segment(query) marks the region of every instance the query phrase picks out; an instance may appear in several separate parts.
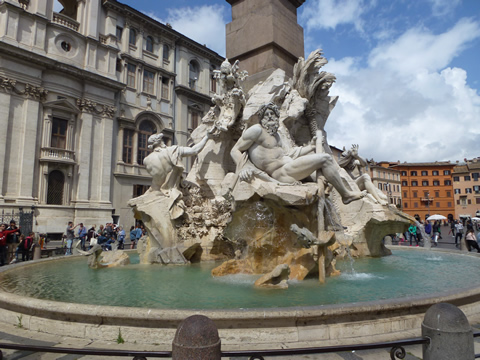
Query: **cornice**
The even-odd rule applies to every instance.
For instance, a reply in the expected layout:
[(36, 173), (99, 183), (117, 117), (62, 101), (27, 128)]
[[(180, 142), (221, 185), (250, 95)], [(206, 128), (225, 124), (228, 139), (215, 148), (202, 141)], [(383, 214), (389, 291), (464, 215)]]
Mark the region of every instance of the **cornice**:
[(177, 85), (175, 88), (175, 92), (179, 95), (184, 95), (193, 100), (198, 101), (205, 104), (212, 105), (212, 102), (211, 97), (203, 94), (191, 89), (188, 87), (181, 85)]
[(178, 75), (165, 69), (161, 67), (156, 66), (146, 62), (143, 60), (133, 56), (127, 53), (121, 53), (120, 56), (122, 60), (124, 59), (128, 59), (128, 60), (137, 64), (141, 64), (142, 66), (147, 67), (154, 70), (159, 72), (172, 78), (174, 78)]
[(108, 87), (118, 90), (125, 88), (125, 84), (97, 74), (66, 64), (39, 54), (33, 53), (0, 41), (0, 45), (2, 49), (2, 55), (9, 55), (15, 58), (39, 65), (47, 69), (62, 72), (77, 78), (79, 78), (96, 83), (100, 83)]

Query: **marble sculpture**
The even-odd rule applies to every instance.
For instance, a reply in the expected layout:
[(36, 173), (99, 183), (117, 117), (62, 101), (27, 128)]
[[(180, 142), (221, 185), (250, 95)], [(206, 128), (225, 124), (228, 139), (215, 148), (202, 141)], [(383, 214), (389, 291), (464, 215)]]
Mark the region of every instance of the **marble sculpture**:
[[(139, 247), (142, 263), (182, 263), (207, 260), (225, 260), (223, 264), (211, 271), (214, 276), (236, 273), (262, 274), (277, 280), (265, 282), (270, 286), (286, 287), (285, 278), (300, 280), (311, 275), (318, 276), (321, 283), (328, 276), (340, 273), (334, 268), (335, 259), (349, 252), (356, 256), (383, 256), (391, 253), (382, 243), (384, 235), (403, 231), (409, 219), (388, 202), (387, 198), (375, 188), (369, 176), (362, 171), (367, 161), (360, 157), (356, 145), (344, 153), (338, 164), (333, 158), (324, 126), (338, 99), (329, 95), (329, 89), (335, 81), (335, 75), (320, 70), (328, 62), (317, 49), (306, 60), (300, 58), (295, 66), (293, 79), (287, 79), (283, 70), (275, 70), (266, 81), (257, 84), (246, 95), (241, 86), (248, 74), (239, 70), (238, 60), (232, 65), (226, 60), (216, 74), (218, 92), (212, 99), (213, 106), (190, 136), (195, 144), (192, 148), (176, 146), (167, 147), (162, 141), (162, 133), (149, 138), (152, 152), (145, 160), (146, 167), (153, 179), (150, 190), (129, 202), (137, 218), (143, 221), (148, 234)], [(187, 156), (197, 156), (192, 168), (184, 179), (182, 159)], [(307, 247), (298, 239), (310, 239)]]

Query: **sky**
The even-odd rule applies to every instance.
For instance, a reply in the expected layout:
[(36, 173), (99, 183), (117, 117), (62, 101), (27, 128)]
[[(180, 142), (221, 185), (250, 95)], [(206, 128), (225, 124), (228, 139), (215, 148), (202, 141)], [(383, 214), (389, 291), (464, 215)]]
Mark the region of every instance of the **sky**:
[[(305, 56), (319, 47), (330, 62), (322, 69), (336, 74), (337, 80), (329, 93), (340, 97), (326, 124), (329, 144), (340, 148), (358, 144), (360, 156), (380, 161), (422, 162), (469, 159), (480, 156), (480, 0), (307, 0), (298, 10), (298, 22), (304, 28)], [(169, 22), (174, 29), (225, 56), (225, 24), (231, 21), (231, 6), (224, 0), (118, 0), (164, 23)]]

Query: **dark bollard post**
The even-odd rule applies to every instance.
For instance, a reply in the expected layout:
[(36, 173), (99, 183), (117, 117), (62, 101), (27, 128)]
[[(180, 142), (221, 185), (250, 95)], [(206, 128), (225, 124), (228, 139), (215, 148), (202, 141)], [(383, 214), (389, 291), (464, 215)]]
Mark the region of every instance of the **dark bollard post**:
[(460, 309), (453, 305), (445, 303), (432, 305), (427, 311), (422, 324), (422, 336), (430, 338), (430, 344), (423, 344), (423, 360), (449, 360), (454, 359), (471, 360), (475, 359), (473, 332), (468, 320), (465, 315)]
[(185, 319), (178, 327), (172, 345), (172, 360), (221, 360), (221, 341), (218, 334), (218, 330), (213, 321), (207, 317), (202, 315), (194, 315)]

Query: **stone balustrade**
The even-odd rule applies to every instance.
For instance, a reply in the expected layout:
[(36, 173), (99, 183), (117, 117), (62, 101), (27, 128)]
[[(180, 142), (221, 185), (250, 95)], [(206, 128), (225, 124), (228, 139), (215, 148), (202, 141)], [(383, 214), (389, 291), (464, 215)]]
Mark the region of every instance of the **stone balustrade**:
[(63, 149), (53, 148), (42, 148), (41, 151), (41, 160), (56, 160), (61, 161), (74, 162), (75, 160), (75, 152), (73, 151)]
[(54, 12), (53, 17), (53, 22), (67, 27), (76, 31), (80, 30), (79, 29), (79, 23), (71, 18), (67, 16), (57, 13)]

